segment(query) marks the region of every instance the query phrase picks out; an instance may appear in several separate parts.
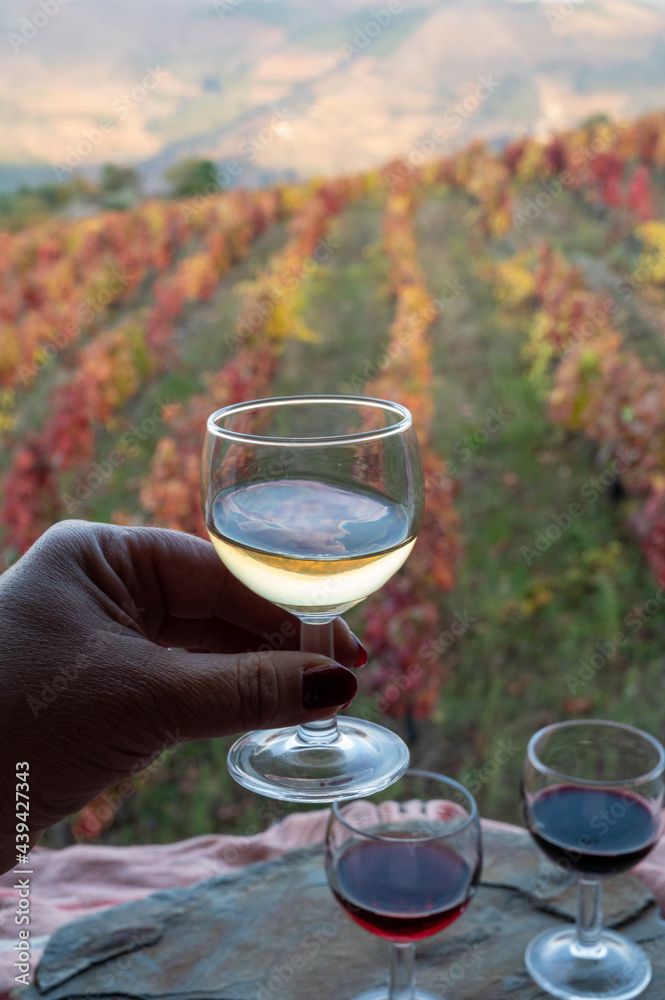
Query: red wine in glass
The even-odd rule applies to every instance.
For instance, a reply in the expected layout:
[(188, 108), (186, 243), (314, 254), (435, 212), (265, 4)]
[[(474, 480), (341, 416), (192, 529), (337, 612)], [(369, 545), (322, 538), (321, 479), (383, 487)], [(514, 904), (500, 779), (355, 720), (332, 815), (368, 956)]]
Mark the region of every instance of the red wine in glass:
[(343, 805), (335, 801), (327, 828), (325, 864), (329, 884), (338, 903), (353, 921), (372, 934), (392, 942), (389, 984), (364, 991), (354, 1000), (441, 1000), (437, 995), (414, 985), (415, 942), (439, 932), (459, 918), (472, 900), (480, 879), (482, 856), (480, 824), (477, 807), (471, 794), (455, 780), (426, 771), (408, 770), (399, 781), (381, 793)]
[(649, 853), (657, 841), (659, 833), (658, 823), (652, 812), (641, 798), (628, 791), (560, 784), (545, 788), (534, 796), (530, 810), (529, 831), (538, 845), (552, 861), (584, 876), (597, 877), (614, 875), (630, 870)]
[(559, 925), (540, 933), (529, 942), (525, 952), (525, 964), (532, 978), (544, 991), (560, 1000), (631, 1000), (644, 991), (652, 976), (648, 954), (626, 935), (602, 926), (601, 886), (604, 878), (626, 872), (648, 855), (660, 836), (665, 788), (665, 749), (655, 737), (631, 726), (607, 720), (566, 720), (543, 728), (530, 739), (522, 773), (521, 800), (526, 826), (542, 852), (559, 866), (577, 875), (579, 886), (578, 918), (575, 926)]
[(416, 850), (402, 839), (350, 842), (335, 860), (329, 877), (332, 890), (337, 900), (350, 917), (368, 931), (393, 941), (410, 942), (432, 935), (455, 921), (467, 908), (476, 890), (480, 874), (480, 858), (472, 868), (460, 853), (444, 844), (435, 842), (418, 844)]

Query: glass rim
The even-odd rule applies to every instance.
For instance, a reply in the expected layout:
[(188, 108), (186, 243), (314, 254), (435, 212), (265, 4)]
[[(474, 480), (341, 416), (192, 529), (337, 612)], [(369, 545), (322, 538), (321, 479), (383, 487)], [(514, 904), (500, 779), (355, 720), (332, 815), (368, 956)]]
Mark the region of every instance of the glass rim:
[[(427, 778), (442, 782), (454, 787), (466, 797), (471, 808), (466, 818), (453, 830), (446, 834), (443, 833), (411, 838), (404, 843), (424, 843), (441, 839), (445, 836), (456, 836), (479, 818), (477, 804), (474, 797), (460, 782), (439, 773), (415, 769), (408, 769), (400, 777), (409, 777), (413, 776)], [(373, 833), (355, 826), (344, 818), (340, 812), (340, 808), (350, 805), (354, 802), (369, 801), (365, 797), (356, 799), (336, 801), (332, 803), (332, 815), (351, 832), (376, 841), (396, 843), (395, 838)], [(389, 798), (384, 801), (394, 801)], [(389, 791), (389, 787), (385, 791)]]
[[(373, 397), (367, 397), (339, 394), (307, 394), (305, 395), (270, 397), (237, 403), (218, 409), (207, 418), (206, 426), (208, 433), (220, 438), (238, 443), (259, 443), (266, 446), (318, 446), (325, 442), (345, 442), (362, 443), (401, 433), (413, 425), (413, 419), (409, 410), (400, 403)], [(333, 403), (356, 406), (360, 404), (384, 411), (391, 411), (399, 418), (394, 424), (372, 431), (363, 431), (346, 434), (325, 435), (314, 437), (281, 437), (247, 433), (221, 428), (216, 422), (222, 415), (237, 414), (255, 409), (275, 407), (286, 404), (298, 405)]]
[[(593, 718), (595, 719), (567, 720), (551, 724), (538, 730), (529, 740), (527, 747), (527, 761), (542, 774), (582, 786), (595, 787), (631, 787), (647, 783), (661, 776), (665, 769), (665, 750), (659, 740), (645, 731), (628, 724)], [(601, 726), (615, 728), (639, 737), (652, 746), (658, 757), (658, 762), (647, 772), (641, 775), (625, 779), (605, 780), (576, 777), (565, 773), (547, 765), (540, 757), (536, 749), (536, 743), (546, 735), (558, 730), (580, 727), (582, 726)]]

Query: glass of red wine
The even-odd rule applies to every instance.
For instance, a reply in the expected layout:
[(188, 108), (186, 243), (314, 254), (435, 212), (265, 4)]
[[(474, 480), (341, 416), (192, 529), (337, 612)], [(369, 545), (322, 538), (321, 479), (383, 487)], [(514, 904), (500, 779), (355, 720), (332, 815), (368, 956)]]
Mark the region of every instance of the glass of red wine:
[(538, 846), (553, 863), (576, 874), (580, 885), (577, 925), (540, 933), (528, 944), (525, 956), (527, 969), (540, 987), (560, 1000), (628, 1000), (640, 994), (651, 980), (651, 965), (645, 952), (627, 937), (602, 928), (601, 879), (627, 871), (649, 854), (661, 835), (664, 788), (665, 751), (660, 743), (648, 734), (630, 726), (603, 720), (580, 720), (553, 724), (537, 732), (529, 742), (522, 778), (521, 799), (525, 823)]
[(390, 984), (362, 992), (354, 1000), (439, 1000), (434, 993), (414, 987), (415, 941), (436, 934), (462, 915), (473, 897), (480, 879), (482, 858), (480, 824), (476, 803), (470, 793), (454, 780), (426, 771), (408, 770), (399, 781), (381, 794), (333, 806), (326, 834), (325, 870), (334, 896), (347, 915), (367, 931), (392, 942)]

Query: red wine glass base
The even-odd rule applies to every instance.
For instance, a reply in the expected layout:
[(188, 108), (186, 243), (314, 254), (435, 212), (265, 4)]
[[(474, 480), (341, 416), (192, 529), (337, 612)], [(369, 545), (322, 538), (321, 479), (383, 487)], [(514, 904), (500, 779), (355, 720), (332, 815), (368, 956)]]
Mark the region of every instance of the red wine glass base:
[(559, 930), (542, 932), (530, 942), (525, 953), (525, 964), (532, 978), (543, 990), (560, 1000), (631, 1000), (641, 994), (650, 981), (652, 972), (649, 958), (643, 950), (627, 937), (604, 929), (598, 945), (588, 949), (578, 946), (575, 927), (566, 927)]

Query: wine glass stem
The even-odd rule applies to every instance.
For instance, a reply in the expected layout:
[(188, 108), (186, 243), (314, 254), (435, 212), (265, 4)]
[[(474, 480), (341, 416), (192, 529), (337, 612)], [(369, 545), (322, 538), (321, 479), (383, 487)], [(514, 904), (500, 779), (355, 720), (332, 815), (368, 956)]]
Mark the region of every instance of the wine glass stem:
[(597, 948), (601, 937), (602, 929), (602, 906), (601, 885), (599, 881), (579, 878), (579, 889), (578, 914), (576, 927), (577, 933), (577, 944), (583, 949), (592, 949)]
[(391, 958), (389, 992), (389, 1000), (412, 1000), (414, 987), (415, 944), (411, 943), (394, 943), (391, 950)]
[[(301, 621), (301, 651), (320, 654), (334, 659), (333, 621), (318, 623)], [(326, 745), (339, 739), (339, 733), (336, 714), (329, 718), (304, 724), (299, 727), (297, 737), (299, 742), (314, 745)]]

